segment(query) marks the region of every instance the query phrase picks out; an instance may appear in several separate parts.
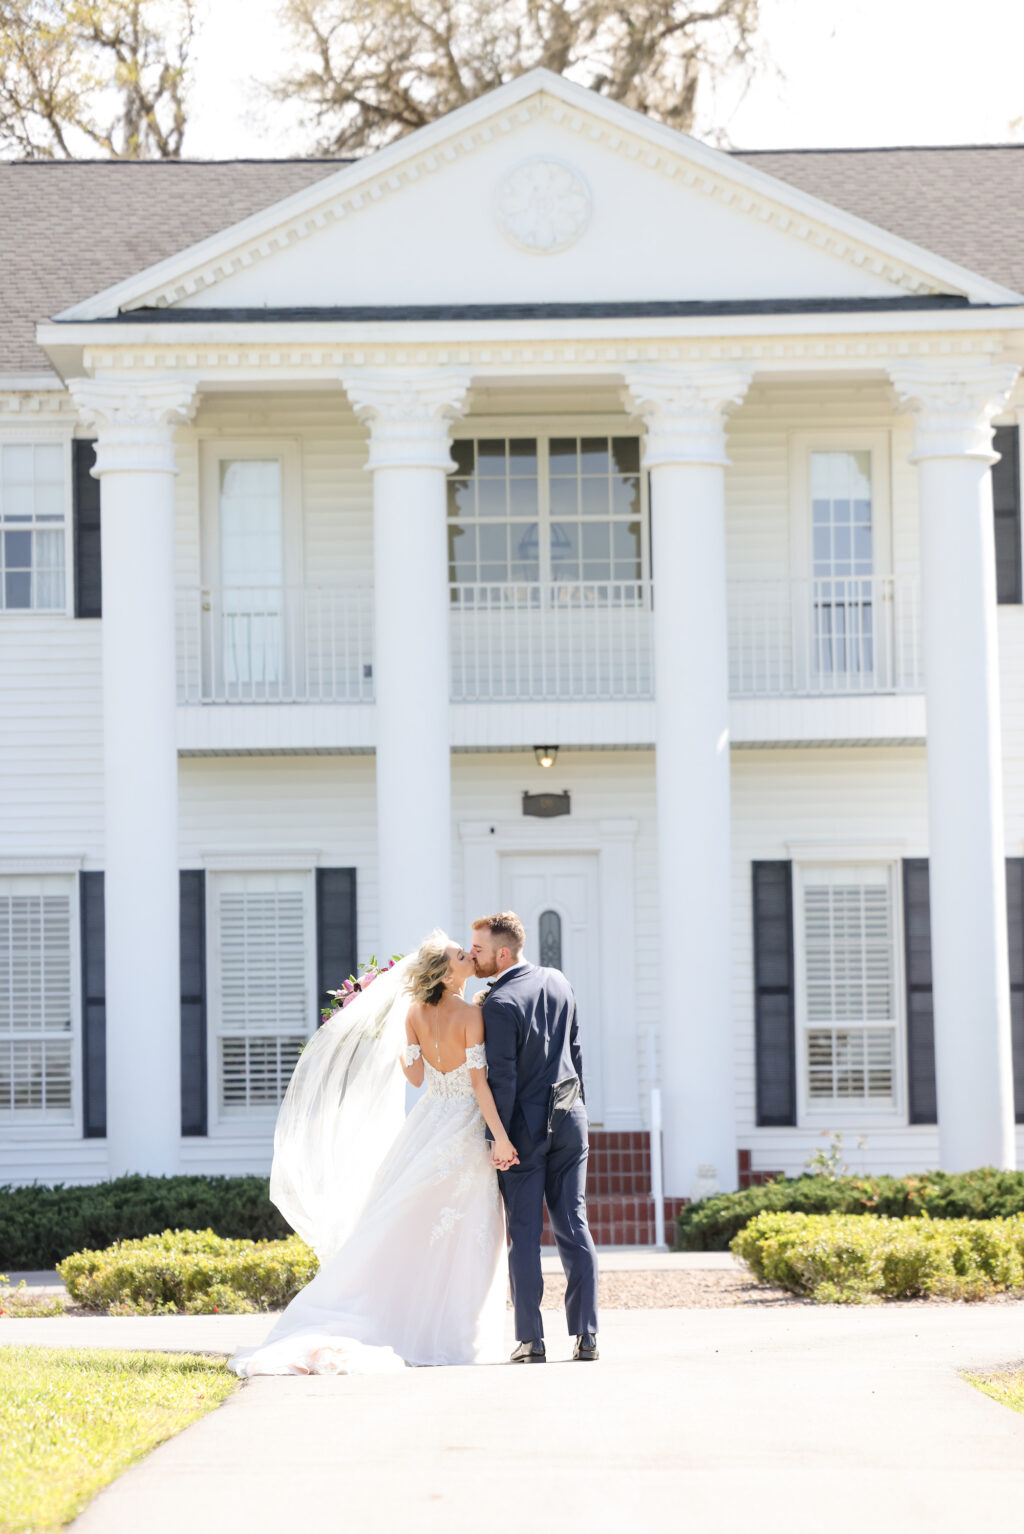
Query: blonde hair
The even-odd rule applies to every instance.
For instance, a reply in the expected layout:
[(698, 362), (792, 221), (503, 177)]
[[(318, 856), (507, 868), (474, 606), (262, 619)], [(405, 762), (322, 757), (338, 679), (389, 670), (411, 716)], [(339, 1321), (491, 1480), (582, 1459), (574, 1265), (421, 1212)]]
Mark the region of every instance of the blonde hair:
[(407, 988), (416, 1002), (433, 1005), (439, 1002), (445, 992), (445, 981), (451, 966), (448, 950), (453, 940), (441, 929), (436, 927), (421, 944), (415, 956), (407, 983)]

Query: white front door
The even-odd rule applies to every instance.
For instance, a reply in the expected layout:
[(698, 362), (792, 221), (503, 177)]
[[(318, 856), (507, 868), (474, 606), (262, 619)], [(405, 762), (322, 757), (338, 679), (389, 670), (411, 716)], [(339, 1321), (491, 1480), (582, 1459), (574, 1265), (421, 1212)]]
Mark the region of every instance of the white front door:
[(517, 911), (526, 929), (525, 957), (533, 963), (560, 969), (572, 983), (578, 1002), (588, 1113), (592, 1124), (601, 1124), (603, 1111), (602, 995), (599, 980), (600, 950), (598, 854), (557, 854), (539, 853), (507, 855), (502, 858), (502, 907)]

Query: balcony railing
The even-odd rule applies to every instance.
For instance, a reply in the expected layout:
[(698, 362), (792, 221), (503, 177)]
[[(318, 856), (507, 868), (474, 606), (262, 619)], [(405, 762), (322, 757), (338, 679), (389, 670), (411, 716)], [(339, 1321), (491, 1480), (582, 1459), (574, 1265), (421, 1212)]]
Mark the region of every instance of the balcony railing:
[(923, 686), (918, 585), (916, 579), (888, 576), (839, 578), (733, 584), (729, 591), (729, 660), (732, 697), (885, 694), (920, 692)]
[(178, 592), (178, 699), (183, 703), (371, 702), (373, 698), (372, 647), (372, 590), (350, 588), (304, 588), (242, 587)]
[(653, 696), (650, 582), (635, 581), (551, 582), (461, 583), (450, 587), (451, 641), (451, 696), (453, 701), (637, 699)]
[[(462, 583), (450, 586), (451, 664), (450, 697), (457, 702), (649, 699), (654, 694), (651, 582)], [(362, 588), (248, 588), (180, 591), (178, 605), (178, 696), (181, 703), (356, 703), (373, 701), (372, 591)], [(735, 698), (910, 693), (922, 690), (918, 590), (913, 578), (856, 578), (740, 583), (729, 587), (729, 666), (731, 695)]]

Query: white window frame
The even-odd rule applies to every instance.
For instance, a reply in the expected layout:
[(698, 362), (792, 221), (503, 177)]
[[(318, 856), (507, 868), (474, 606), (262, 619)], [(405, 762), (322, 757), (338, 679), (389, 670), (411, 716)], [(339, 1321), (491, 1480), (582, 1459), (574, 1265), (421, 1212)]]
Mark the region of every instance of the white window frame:
[[(549, 443), (553, 437), (634, 437), (639, 444), (640, 466), (638, 472), (640, 489), (641, 557), (640, 584), (652, 581), (650, 528), (649, 477), (643, 462), (644, 434), (629, 417), (621, 416), (568, 416), (470, 416), (452, 424), (452, 440), (466, 440), (527, 438), (536, 439), (538, 454), (538, 518), (539, 542), (538, 581), (542, 588), (555, 584), (550, 572), (550, 498)], [(583, 585), (618, 584), (615, 577), (606, 580), (581, 581)], [(515, 581), (510, 577), (510, 584), (527, 584)]]
[(64, 467), (64, 537), (65, 601), (63, 607), (39, 609), (35, 608), (8, 609), (0, 605), (0, 622), (22, 619), (40, 620), (62, 618), (75, 618), (74, 518), (72, 445), (75, 435), (73, 427), (69, 422), (62, 425), (8, 428), (0, 430), (0, 446), (27, 446), (58, 445), (63, 447)]
[(26, 885), (40, 885), (55, 892), (70, 892), (71, 1035), (71, 1119), (66, 1122), (36, 1122), (0, 1121), (0, 1143), (46, 1144), (80, 1141), (83, 1136), (82, 1075), (82, 1003), (80, 882), (76, 872), (81, 862), (74, 860), (74, 871), (69, 867), (21, 867), (4, 867), (4, 860), (0, 860), (0, 888), (24, 880)]
[(219, 1086), (219, 1045), (222, 1004), (219, 899), (218, 879), (224, 875), (289, 873), (301, 877), (305, 907), (306, 939), (305, 969), (307, 997), (307, 1039), (315, 1032), (317, 994), (316, 965), (316, 905), (315, 876), (312, 864), (301, 864), (294, 858), (242, 854), (236, 857), (217, 855), (203, 859), (206, 872), (207, 1035), (208, 1138), (244, 1138), (263, 1133), (272, 1134), (279, 1106), (268, 1106), (265, 1110), (226, 1114), (221, 1109)]
[[(832, 855), (825, 849), (804, 852), (793, 860), (794, 963), (795, 967), (794, 1010), (796, 1035), (797, 1127), (840, 1130), (853, 1128), (890, 1127), (907, 1123), (906, 1056), (906, 999), (901, 869), (899, 856), (867, 848), (862, 851), (838, 848)], [(894, 1019), (893, 1102), (892, 1108), (844, 1107), (810, 1100), (808, 1086), (808, 1031), (824, 1024), (809, 1022), (807, 1014), (803, 892), (805, 872), (825, 867), (839, 869), (845, 867), (852, 869), (868, 866), (886, 870), (892, 907), (893, 977)]]
[(823, 452), (867, 452), (871, 455), (873, 577), (885, 577), (893, 573), (891, 489), (891, 432), (883, 428), (870, 429), (843, 428), (834, 430), (820, 429), (791, 432), (789, 439), (791, 502), (790, 529), (790, 562), (792, 579), (810, 581), (813, 577), (812, 539), (813, 535), (813, 514), (811, 492), (811, 454)]

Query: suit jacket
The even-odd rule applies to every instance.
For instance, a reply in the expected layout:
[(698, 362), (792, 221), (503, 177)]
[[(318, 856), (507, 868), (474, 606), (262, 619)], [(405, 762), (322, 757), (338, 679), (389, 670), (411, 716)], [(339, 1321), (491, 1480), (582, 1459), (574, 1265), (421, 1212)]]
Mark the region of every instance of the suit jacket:
[(503, 1125), (521, 1157), (546, 1139), (551, 1088), (558, 1082), (574, 1077), (579, 1079), (582, 1096), (583, 1069), (576, 1001), (571, 985), (559, 970), (524, 963), (512, 967), (497, 978), (483, 1004), (489, 1084)]

